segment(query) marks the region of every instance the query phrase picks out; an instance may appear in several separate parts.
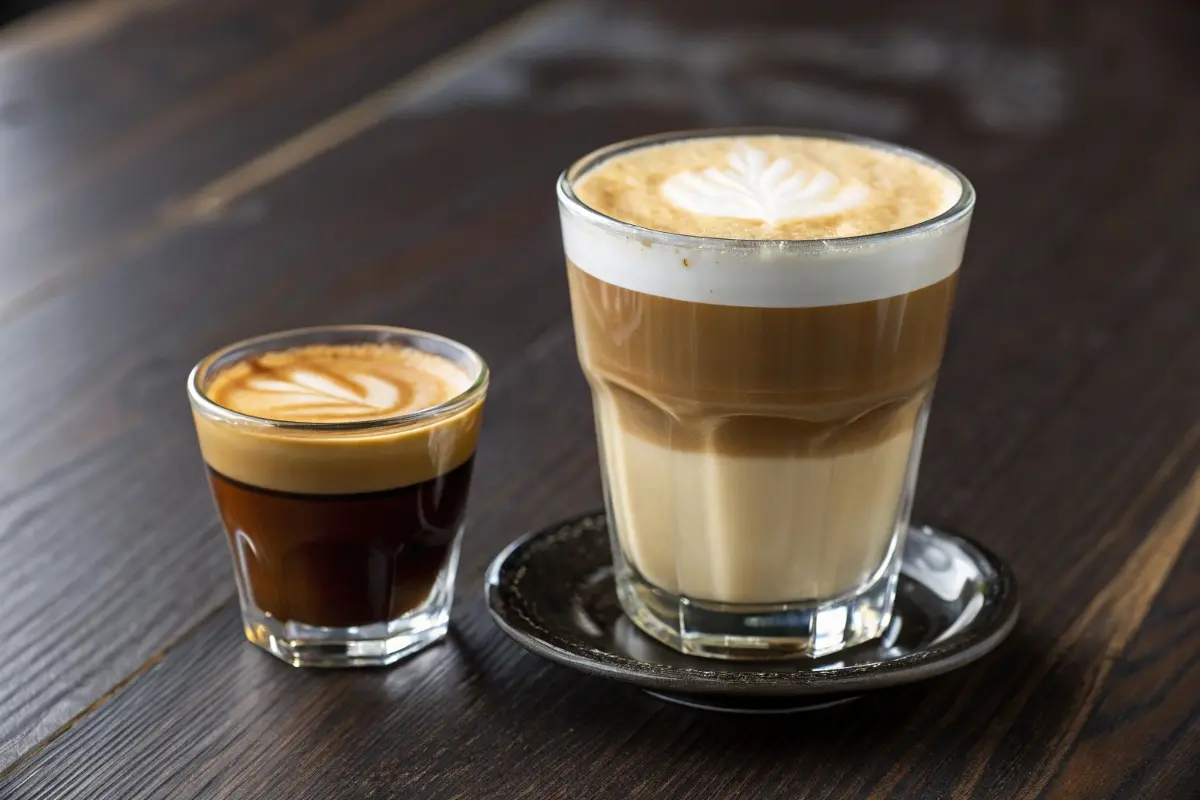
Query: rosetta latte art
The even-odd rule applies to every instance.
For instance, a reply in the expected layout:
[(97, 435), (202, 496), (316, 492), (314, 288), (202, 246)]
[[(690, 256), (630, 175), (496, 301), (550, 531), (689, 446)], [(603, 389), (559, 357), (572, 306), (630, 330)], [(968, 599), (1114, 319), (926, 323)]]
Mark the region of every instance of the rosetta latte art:
[(743, 145), (729, 154), (729, 169), (713, 167), (700, 171), (686, 171), (669, 177), (662, 185), (662, 194), (675, 206), (694, 213), (759, 221), (774, 224), (787, 220), (831, 215), (853, 208), (868, 198), (869, 188), (857, 181), (844, 182), (831, 172), (821, 169), (810, 172), (796, 169), (788, 158), (779, 158), (772, 161), (764, 151)]
[(369, 345), (303, 347), (266, 354), (241, 362), (221, 372), (207, 390), (210, 399), (235, 411), (269, 419), (305, 422), (347, 422), (388, 418), (432, 408), (463, 392), (471, 383), (464, 372), (448, 360), (413, 348)]
[(337, 380), (303, 369), (295, 369), (284, 377), (254, 378), (247, 382), (247, 388), (268, 395), (263, 401), (264, 408), (274, 412), (300, 412), (330, 416), (360, 416), (366, 414), (396, 411), (409, 404), (403, 400), (412, 394), (412, 387), (398, 385), (392, 381), (378, 376), (366, 374), (348, 374)]

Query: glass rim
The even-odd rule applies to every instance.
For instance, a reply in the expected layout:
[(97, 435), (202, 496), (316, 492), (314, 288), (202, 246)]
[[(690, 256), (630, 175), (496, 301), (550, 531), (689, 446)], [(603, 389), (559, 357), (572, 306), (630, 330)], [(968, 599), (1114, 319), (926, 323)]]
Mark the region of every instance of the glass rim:
[[(222, 347), (201, 359), (190, 371), (187, 382), (188, 397), (194, 410), (210, 419), (229, 424), (266, 428), (279, 431), (337, 433), (367, 432), (435, 422), (466, 409), (479, 402), (488, 387), (490, 372), (485, 360), (473, 349), (453, 339), (427, 331), (397, 326), (366, 324), (339, 324), (313, 326), (277, 331), (243, 339)], [(436, 341), (464, 355), (477, 369), (477, 374), (466, 389), (441, 403), (419, 410), (375, 419), (341, 422), (313, 422), (273, 419), (239, 412), (221, 405), (208, 397), (201, 385), (211, 367), (223, 357), (240, 350), (296, 336), (344, 333), (354, 332), (400, 335)]]
[[(855, 248), (921, 236), (948, 226), (970, 216), (974, 208), (976, 195), (973, 186), (962, 172), (942, 161), (919, 150), (862, 135), (822, 129), (779, 126), (741, 126), (673, 131), (623, 140), (592, 151), (575, 161), (560, 174), (557, 183), (557, 194), (561, 206), (582, 217), (591, 224), (612, 231), (681, 247), (768, 247), (784, 248), (797, 252), (821, 252)], [(661, 231), (621, 220), (589, 207), (574, 192), (574, 182), (597, 165), (617, 155), (648, 147), (686, 140), (757, 135), (824, 139), (861, 145), (908, 158), (945, 173), (959, 182), (960, 195), (949, 208), (935, 216), (901, 228), (853, 236), (818, 239), (753, 239), (707, 236)]]

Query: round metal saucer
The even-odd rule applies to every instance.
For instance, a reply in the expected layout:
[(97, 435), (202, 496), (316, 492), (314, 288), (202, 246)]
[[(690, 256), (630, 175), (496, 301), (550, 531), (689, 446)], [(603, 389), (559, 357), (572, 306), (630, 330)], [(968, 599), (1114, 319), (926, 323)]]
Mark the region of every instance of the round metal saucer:
[(616, 598), (607, 525), (603, 512), (592, 512), (534, 532), (515, 541), (493, 560), (486, 577), (487, 600), (493, 617), (504, 632), (533, 653), (584, 672), (636, 685), (663, 699), (695, 707), (737, 713), (781, 713), (822, 708), (850, 700), (863, 692), (930, 678), (968, 664), (994, 649), (1012, 629), (1018, 614), (1017, 584), (1009, 568), (995, 555), (963, 537), (925, 526), (913, 526), (907, 538), (893, 621), (882, 638), (825, 658), (758, 662), (713, 660), (680, 654), (644, 634), (623, 615)]

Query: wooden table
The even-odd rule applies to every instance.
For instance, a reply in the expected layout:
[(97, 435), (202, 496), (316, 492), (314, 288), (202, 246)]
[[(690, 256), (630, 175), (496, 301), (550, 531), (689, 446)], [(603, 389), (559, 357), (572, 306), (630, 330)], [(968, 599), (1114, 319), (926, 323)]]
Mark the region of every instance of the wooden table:
[[(622, 798), (1200, 798), (1200, 451), (1200, 18), (1184, 2), (788, 2), (436, 0), (103, 0), (60, 8), (0, 34), (0, 797)], [(479, 590), (487, 561), (516, 534), (600, 503), (589, 399), (575, 362), (552, 184), (562, 166), (601, 143), (664, 129), (749, 122), (839, 128), (897, 140), (932, 152), (967, 171), (981, 195), (923, 467), (916, 517), (968, 531), (1010, 560), (1024, 585), (1025, 613), (1010, 641), (981, 663), (946, 677), (811, 715), (765, 719), (722, 716), (665, 705), (634, 689), (575, 674), (526, 654), (492, 626)], [(495, 370), (450, 641), (386, 672), (292, 670), (242, 641), (230, 565), (203, 478), (183, 390), (187, 368), (216, 346), (257, 332), (334, 321), (397, 323), (439, 331), (477, 346)]]

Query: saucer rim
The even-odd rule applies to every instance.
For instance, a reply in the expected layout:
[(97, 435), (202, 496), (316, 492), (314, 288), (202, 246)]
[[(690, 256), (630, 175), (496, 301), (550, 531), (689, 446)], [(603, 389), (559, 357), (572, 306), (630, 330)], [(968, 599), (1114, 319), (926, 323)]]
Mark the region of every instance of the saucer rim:
[[(910, 525), (910, 530), (919, 529), (955, 542), (987, 564), (996, 574), (988, 583), (999, 585), (999, 623), (979, 639), (968, 635), (978, 629), (974, 623), (924, 650), (915, 651), (886, 662), (852, 666), (840, 671), (779, 672), (768, 668), (738, 672), (736, 680), (731, 680), (729, 672), (656, 664), (606, 650), (593, 651), (624, 664), (612, 664), (551, 644), (536, 634), (514, 626), (503, 612), (524, 617), (503, 600), (500, 573), (512, 555), (536, 540), (598, 516), (607, 525), (602, 509), (577, 514), (528, 532), (508, 544), (490, 563), (484, 577), (486, 602), (493, 620), (506, 635), (535, 655), (588, 674), (660, 692), (685, 692), (696, 694), (793, 697), (869, 691), (913, 683), (942, 675), (977, 661), (995, 649), (1012, 631), (1021, 612), (1017, 580), (1008, 564), (988, 548), (969, 537), (928, 524)], [(529, 624), (545, 628), (531, 619)]]

